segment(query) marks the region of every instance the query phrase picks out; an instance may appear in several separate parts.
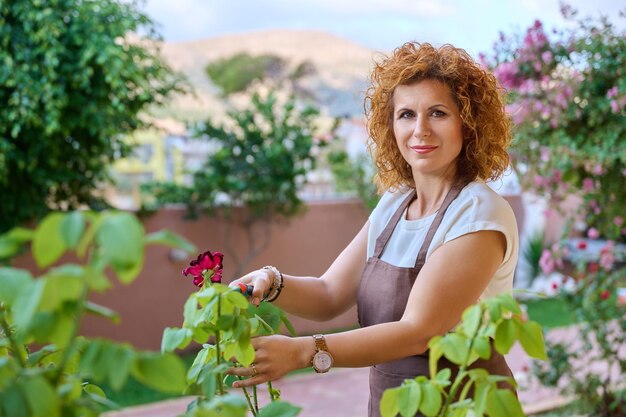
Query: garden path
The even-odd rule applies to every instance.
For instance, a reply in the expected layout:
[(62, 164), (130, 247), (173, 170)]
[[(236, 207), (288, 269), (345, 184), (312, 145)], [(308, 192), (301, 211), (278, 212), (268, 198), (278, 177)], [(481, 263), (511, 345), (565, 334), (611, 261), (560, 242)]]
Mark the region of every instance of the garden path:
[[(301, 374), (282, 379), (274, 383), (275, 387), (280, 388), (282, 399), (303, 408), (299, 417), (362, 417), (367, 415), (368, 391), (368, 368), (343, 369), (335, 369), (326, 374), (320, 375), (312, 373)], [(565, 400), (559, 396), (557, 392), (539, 386), (537, 382), (529, 381), (527, 376), (529, 369), (530, 360), (517, 343), (507, 356), (507, 360), (520, 386), (518, 395), (527, 416), (565, 404)], [(105, 417), (174, 417), (184, 411), (191, 398), (185, 397), (125, 409), (121, 411), (107, 413)], [(267, 396), (260, 396), (260, 404), (267, 404)], [(568, 331), (560, 329), (559, 333)], [(259, 391), (265, 392), (265, 388)]]

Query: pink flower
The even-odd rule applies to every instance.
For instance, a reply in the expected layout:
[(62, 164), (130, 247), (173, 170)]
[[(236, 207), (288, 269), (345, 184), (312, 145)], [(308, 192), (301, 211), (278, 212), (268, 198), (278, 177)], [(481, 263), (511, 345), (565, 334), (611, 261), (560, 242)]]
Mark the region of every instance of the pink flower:
[(619, 227), (623, 225), (624, 223), (624, 218), (620, 216), (615, 216), (613, 220), (613, 223), (617, 226)]
[(583, 191), (587, 193), (593, 191), (595, 187), (594, 186), (594, 182), (590, 177), (589, 179), (588, 177), (583, 180)]
[(600, 260), (599, 262), (601, 267), (607, 271), (612, 269), (615, 259), (613, 249), (614, 249), (613, 242), (609, 241), (600, 251)]
[(550, 251), (546, 249), (543, 252), (539, 262), (540, 266), (541, 267), (544, 274), (549, 274), (554, 270), (555, 264), (554, 260), (552, 259), (552, 255)]
[(611, 100), (610, 103), (611, 110), (615, 113), (617, 113), (620, 111), (620, 107), (619, 103), (615, 100)]
[(198, 255), (197, 259), (191, 261), (189, 267), (185, 268), (181, 273), (186, 276), (191, 275), (194, 277), (193, 284), (200, 287), (208, 280), (214, 283), (220, 283), (222, 278), (223, 256), (220, 252), (211, 253), (210, 250)]
[(590, 228), (587, 233), (587, 236), (591, 239), (596, 239), (599, 237), (599, 233), (597, 229), (595, 228)]
[(611, 99), (612, 98), (616, 97), (618, 94), (618, 88), (619, 87), (615, 86), (613, 87), (607, 91), (607, 98)]

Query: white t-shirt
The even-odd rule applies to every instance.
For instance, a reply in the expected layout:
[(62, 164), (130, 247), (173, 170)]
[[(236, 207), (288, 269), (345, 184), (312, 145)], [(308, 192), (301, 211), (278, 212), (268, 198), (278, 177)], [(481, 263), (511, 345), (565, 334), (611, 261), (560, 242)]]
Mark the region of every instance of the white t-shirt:
[[(445, 243), (466, 234), (482, 230), (500, 231), (506, 238), (506, 252), (502, 263), (480, 298), (481, 299), (512, 291), (514, 274), (518, 256), (519, 240), (516, 220), (512, 209), (508, 202), (501, 197), (483, 182), (472, 182), (466, 186), (448, 208), (437, 231), (434, 236), (427, 253), (426, 261), (433, 251)], [(406, 209), (382, 254), (381, 259), (390, 264), (401, 267), (413, 267), (427, 232), (437, 213), (417, 220), (406, 220)], [(373, 255), (376, 241), (395, 212), (408, 195), (409, 189), (396, 192), (386, 192), (370, 216), (369, 221), (367, 259)]]

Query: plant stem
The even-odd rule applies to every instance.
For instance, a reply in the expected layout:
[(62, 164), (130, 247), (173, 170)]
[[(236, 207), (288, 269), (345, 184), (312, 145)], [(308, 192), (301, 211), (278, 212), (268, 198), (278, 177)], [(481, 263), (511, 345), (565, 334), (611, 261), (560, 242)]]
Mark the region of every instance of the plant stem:
[[(221, 350), (220, 343), (221, 345), (220, 335), (220, 331), (221, 330), (217, 329), (215, 339), (216, 352), (216, 356), (217, 366), (219, 367), (221, 363)], [(225, 392), (223, 382), (222, 373), (218, 372), (216, 376), (217, 380), (218, 388), (220, 395), (224, 396)], [(217, 311), (217, 320), (219, 320), (221, 313), (221, 294), (218, 294)]]
[[(439, 416), (446, 416), (447, 410), (455, 396), (462, 381), (465, 377), (465, 372), (467, 368), (467, 363), (470, 358), (474, 342), (479, 332), (481, 325), (479, 325), (470, 340), (470, 345), (468, 349), (467, 355), (462, 365), (461, 365), (450, 390), (447, 397), (443, 407), (440, 412)], [(481, 312), (482, 315), (482, 309)]]
[(274, 402), (278, 400), (279, 398), (276, 394), (275, 396), (275, 391), (273, 388), (271, 381), (268, 381), (267, 386), (268, 384), (268, 391), (270, 395), (271, 402)]
[(253, 390), (254, 406), (256, 411), (258, 412), (259, 407), (258, 406), (257, 386), (255, 385), (253, 386)]
[(3, 304), (0, 307), (0, 322), (5, 335), (9, 341), (14, 352), (14, 356), (19, 364), (21, 368), (25, 368), (27, 364), (25, 359), (22, 355), (20, 348), (12, 334), (10, 327), (8, 323), (5, 318), (5, 314), (6, 310)]
[[(246, 388), (245, 387), (241, 387), (243, 391), (248, 404), (248, 406), (254, 417), (256, 417), (258, 412), (254, 407), (251, 400)], [(244, 379), (240, 376), (237, 377), (240, 381)]]
[(64, 351), (57, 368), (57, 372), (52, 380), (53, 385), (57, 385), (63, 374), (63, 371), (72, 354), (73, 354), (74, 348), (79, 331), (85, 306), (88, 300), (89, 286), (87, 279), (83, 279), (83, 286), (80, 298), (74, 316), (72, 332), (70, 336), (69, 341)]

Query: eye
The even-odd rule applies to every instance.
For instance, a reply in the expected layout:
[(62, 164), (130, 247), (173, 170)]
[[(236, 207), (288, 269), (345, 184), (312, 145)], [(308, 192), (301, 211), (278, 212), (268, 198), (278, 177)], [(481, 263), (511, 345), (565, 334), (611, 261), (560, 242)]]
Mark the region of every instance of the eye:
[(414, 114), (412, 113), (414, 112), (406, 110), (401, 112), (400, 112), (398, 116), (398, 119), (405, 119), (412, 118)]
[(433, 110), (431, 114), (433, 116), (436, 118), (440, 118), (446, 116), (446, 113), (440, 110)]

